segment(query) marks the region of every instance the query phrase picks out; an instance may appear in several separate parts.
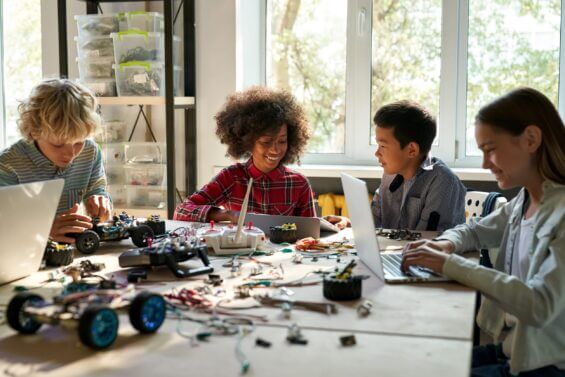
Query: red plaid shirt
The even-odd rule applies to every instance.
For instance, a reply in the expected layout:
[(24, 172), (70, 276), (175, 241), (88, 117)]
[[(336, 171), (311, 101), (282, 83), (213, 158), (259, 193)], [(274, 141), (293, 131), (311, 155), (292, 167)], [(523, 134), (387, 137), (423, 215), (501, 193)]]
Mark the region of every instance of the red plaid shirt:
[(246, 163), (237, 163), (224, 169), (206, 185), (200, 190), (194, 193), (175, 209), (174, 220), (206, 222), (208, 213), (213, 208), (223, 207), (228, 210), (240, 211), (246, 192), (249, 178), (253, 178), (253, 187), (251, 191), (248, 206), (248, 212), (253, 213), (294, 216), (315, 217), (316, 213), (313, 200), (313, 193), (306, 177), (286, 167), (282, 166), (266, 174), (257, 169), (250, 158)]

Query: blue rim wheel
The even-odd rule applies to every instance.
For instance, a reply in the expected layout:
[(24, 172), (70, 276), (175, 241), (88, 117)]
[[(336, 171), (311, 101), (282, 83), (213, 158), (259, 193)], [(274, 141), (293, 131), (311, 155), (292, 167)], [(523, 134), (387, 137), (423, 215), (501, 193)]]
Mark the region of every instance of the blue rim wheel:
[(85, 345), (95, 349), (103, 349), (108, 347), (116, 340), (119, 324), (119, 320), (115, 310), (101, 306), (88, 306), (80, 318), (79, 323), (79, 336), (81, 340)]
[(161, 295), (143, 291), (136, 296), (132, 302), (129, 312), (130, 320), (133, 327), (141, 333), (153, 333), (157, 331), (164, 321), (166, 314), (166, 305), (165, 301)]
[(10, 327), (22, 334), (33, 334), (37, 332), (42, 325), (42, 323), (35, 320), (33, 317), (26, 313), (26, 307), (40, 307), (46, 304), (45, 303), (44, 299), (39, 295), (28, 292), (21, 292), (14, 296), (9, 303), (6, 314), (7, 321)]

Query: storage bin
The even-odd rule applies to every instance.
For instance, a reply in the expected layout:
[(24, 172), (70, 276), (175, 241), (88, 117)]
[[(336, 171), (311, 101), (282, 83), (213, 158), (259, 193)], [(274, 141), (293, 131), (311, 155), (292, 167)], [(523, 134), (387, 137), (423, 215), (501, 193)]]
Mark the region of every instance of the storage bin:
[(92, 78), (88, 79), (77, 80), (78, 82), (91, 90), (96, 96), (103, 97), (114, 97), (117, 95), (115, 78), (107, 78), (99, 79)]
[(104, 121), (100, 129), (99, 133), (95, 136), (95, 140), (100, 143), (117, 143), (125, 141), (126, 123), (118, 120), (112, 121)]
[(125, 143), (105, 143), (102, 148), (103, 152), (103, 159), (106, 166), (112, 164), (124, 164), (124, 155)]
[(107, 182), (108, 185), (123, 185), (125, 182), (126, 184), (124, 165), (120, 164), (109, 164), (105, 166), (105, 170)]
[[(114, 48), (114, 52), (116, 64), (124, 63), (132, 61), (159, 61), (164, 62), (164, 33), (158, 33), (148, 32), (133, 30), (111, 34)], [(179, 64), (180, 52), (180, 38), (174, 35), (173, 40), (173, 58), (175, 66)]]
[(96, 58), (92, 57), (76, 58), (79, 70), (79, 74), (81, 81), (86, 79), (101, 78), (114, 78), (113, 65), (114, 60), (113, 57), (100, 57)]
[(162, 186), (166, 185), (166, 173), (165, 165), (161, 164), (147, 164), (145, 165), (128, 165), (124, 166), (126, 182), (127, 185), (140, 186)]
[(124, 161), (129, 164), (166, 164), (166, 143), (142, 142), (130, 142), (124, 144), (125, 148)]
[(112, 200), (112, 203), (114, 208), (121, 207), (125, 207), (127, 204), (127, 190), (126, 186), (114, 185), (108, 187), (108, 192)]
[[(118, 96), (165, 96), (164, 64), (160, 62), (148, 62), (133, 61), (113, 66), (116, 72), (116, 80)], [(181, 70), (179, 66), (174, 66), (173, 73), (174, 93), (179, 89), (180, 74)]]
[(128, 207), (135, 207), (154, 208), (161, 209), (166, 207), (166, 189), (156, 188), (148, 186), (128, 186), (127, 193), (128, 191)]
[(88, 15), (75, 15), (75, 20), (77, 21), (78, 35), (80, 37), (109, 35), (113, 32), (119, 32), (119, 24), (117, 15), (113, 14), (100, 15), (98, 14), (90, 14)]
[(102, 57), (107, 56), (114, 57), (114, 46), (113, 39), (109, 36), (89, 36), (87, 37), (75, 37), (75, 41), (77, 45), (77, 57)]
[(164, 32), (164, 17), (161, 13), (155, 12), (135, 11), (137, 12), (126, 12), (125, 17), (127, 24), (128, 30), (139, 30), (147, 32)]

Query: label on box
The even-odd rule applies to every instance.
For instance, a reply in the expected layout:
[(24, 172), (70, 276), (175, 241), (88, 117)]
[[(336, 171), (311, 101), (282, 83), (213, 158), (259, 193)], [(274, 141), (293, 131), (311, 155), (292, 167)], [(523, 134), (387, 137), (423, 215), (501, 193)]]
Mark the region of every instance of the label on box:
[(140, 74), (137, 74), (133, 75), (133, 79), (134, 83), (141, 84), (145, 84), (147, 81), (147, 75), (144, 73)]
[(100, 56), (100, 54), (99, 50), (87, 50), (84, 55), (87, 57), (91, 58), (92, 57), (96, 57), (96, 58)]

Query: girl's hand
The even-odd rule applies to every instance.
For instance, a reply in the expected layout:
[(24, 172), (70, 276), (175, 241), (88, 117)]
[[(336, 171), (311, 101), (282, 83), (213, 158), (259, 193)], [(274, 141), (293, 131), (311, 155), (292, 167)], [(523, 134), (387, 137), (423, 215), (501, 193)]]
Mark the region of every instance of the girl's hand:
[(403, 252), (403, 257), (401, 267), (402, 272), (407, 272), (409, 266), (418, 266), (427, 268), (438, 274), (443, 274), (443, 268), (448, 257), (448, 254), (437, 249), (428, 244), (422, 243), (421, 245), (410, 249), (405, 249)]
[(87, 198), (86, 204), (86, 208), (87, 214), (93, 217), (98, 217), (102, 223), (110, 218), (111, 206), (109, 199), (105, 196), (101, 195), (93, 195)]
[(427, 240), (421, 240), (409, 243), (404, 247), (404, 252), (412, 250), (425, 246), (429, 247), (434, 250), (442, 252), (449, 254), (453, 253), (455, 250), (455, 245), (451, 241), (443, 240), (435, 241), (425, 239)]
[(90, 217), (77, 214), (79, 205), (75, 204), (72, 208), (56, 216), (50, 232), (50, 237), (54, 242), (74, 243), (75, 239), (67, 236), (68, 233), (74, 233), (79, 234), (92, 227), (91, 219)]

